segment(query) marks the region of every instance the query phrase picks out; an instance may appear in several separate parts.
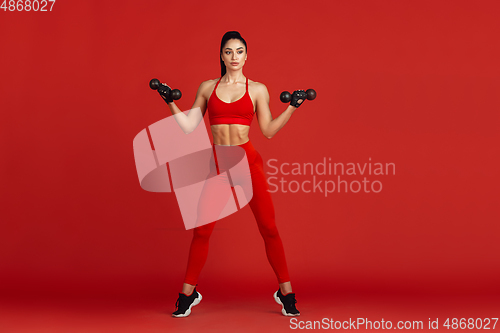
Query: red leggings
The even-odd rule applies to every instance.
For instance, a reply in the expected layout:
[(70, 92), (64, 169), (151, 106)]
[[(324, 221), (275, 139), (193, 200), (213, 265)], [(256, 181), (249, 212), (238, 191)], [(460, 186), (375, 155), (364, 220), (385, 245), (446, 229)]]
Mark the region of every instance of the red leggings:
[[(264, 239), (266, 252), (268, 260), (276, 275), (279, 284), (290, 281), (283, 247), (281, 239), (275, 223), (275, 212), (270, 192), (263, 169), (263, 161), (261, 156), (255, 149), (250, 141), (239, 146), (244, 149), (248, 160), (251, 176), (253, 195), (249, 203), (257, 222), (260, 233)], [(190, 250), (186, 274), (184, 282), (193, 285), (197, 284), (198, 277), (207, 259), (209, 244), (209, 239), (216, 223), (214, 222), (193, 228), (193, 237)]]

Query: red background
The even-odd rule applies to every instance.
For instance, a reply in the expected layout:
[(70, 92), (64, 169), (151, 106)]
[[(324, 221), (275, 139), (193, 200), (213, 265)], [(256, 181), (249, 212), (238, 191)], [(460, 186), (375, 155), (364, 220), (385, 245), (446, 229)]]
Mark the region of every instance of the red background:
[[(326, 197), (320, 193), (273, 193), (278, 223), (295, 292), (304, 294), (320, 289), (334, 294), (345, 290), (391, 293), (412, 292), (498, 295), (500, 281), (498, 186), (500, 31), (496, 1), (467, 2), (447, 1), (288, 1), (217, 2), (149, 1), (56, 1), (52, 13), (0, 12), (1, 193), (0, 290), (3, 294), (174, 294), (181, 289), (192, 231), (185, 231), (174, 193), (151, 193), (140, 189), (131, 144), (137, 132), (170, 114), (163, 100), (147, 86), (153, 76), (184, 92), (178, 107), (189, 110), (200, 82), (220, 76), (218, 56), (221, 36), (228, 30), (238, 30), (248, 43), (248, 58), (243, 75), (266, 84), (270, 93), (273, 118), (286, 109), (277, 97), (284, 90), (315, 88), (319, 96), (296, 111), (286, 126), (270, 141), (263, 137), (255, 119), (249, 137), (265, 161), (318, 163), (331, 156), (332, 162), (353, 163), (396, 163), (396, 175), (369, 177), (384, 183), (381, 193), (336, 193)], [(272, 293), (277, 285), (249, 206), (216, 224), (207, 264), (200, 277), (200, 288), (233, 288), (248, 291), (264, 288)], [(312, 178), (285, 176), (288, 181)], [(348, 180), (362, 180), (361, 176), (344, 177)]]

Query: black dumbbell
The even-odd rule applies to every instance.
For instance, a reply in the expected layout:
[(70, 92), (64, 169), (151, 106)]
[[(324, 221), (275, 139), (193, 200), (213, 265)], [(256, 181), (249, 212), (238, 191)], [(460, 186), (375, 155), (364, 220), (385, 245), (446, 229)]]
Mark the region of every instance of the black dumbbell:
[[(177, 100), (181, 98), (182, 96), (182, 94), (180, 90), (178, 89), (174, 89), (170, 92), (172, 100)], [(150, 81), (149, 85), (151, 89), (156, 90), (159, 88), (161, 83), (160, 82), (158, 79), (155, 78)]]
[[(291, 101), (292, 95), (287, 91), (283, 91), (280, 96), (280, 100), (284, 103), (288, 103)], [(314, 100), (316, 97), (316, 91), (313, 89), (308, 89), (306, 92), (307, 96), (307, 100)]]

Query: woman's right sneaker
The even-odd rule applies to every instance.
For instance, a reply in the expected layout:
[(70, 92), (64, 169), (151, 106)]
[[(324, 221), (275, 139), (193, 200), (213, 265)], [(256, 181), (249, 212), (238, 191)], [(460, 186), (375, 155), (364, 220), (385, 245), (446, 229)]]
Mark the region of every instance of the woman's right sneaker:
[(299, 316), (300, 312), (296, 309), (295, 303), (297, 303), (296, 299), (295, 298), (295, 293), (288, 293), (287, 295), (283, 296), (280, 289), (278, 289), (278, 291), (274, 293), (273, 297), (278, 304), (282, 305), (282, 314), (285, 316)]
[(174, 317), (185, 317), (189, 316), (191, 312), (191, 308), (196, 305), (199, 304), (202, 299), (202, 295), (196, 291), (196, 286), (190, 296), (185, 295), (184, 293), (180, 293), (175, 305), (177, 310), (171, 314)]

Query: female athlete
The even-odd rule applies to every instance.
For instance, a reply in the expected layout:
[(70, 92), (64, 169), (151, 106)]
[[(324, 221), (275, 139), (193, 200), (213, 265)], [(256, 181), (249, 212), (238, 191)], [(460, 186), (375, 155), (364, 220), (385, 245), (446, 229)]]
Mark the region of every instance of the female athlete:
[[(243, 68), (247, 59), (247, 43), (237, 31), (228, 31), (222, 38), (220, 52), (221, 78), (205, 81), (200, 84), (192, 109), (200, 108), (201, 119), (208, 109), (211, 130), (213, 137), (213, 145), (228, 146), (238, 146), (244, 149), (249, 164), (253, 194), (249, 204), (257, 222), (260, 233), (264, 239), (267, 258), (277, 277), (279, 287), (273, 296), (276, 302), (282, 306), (282, 314), (286, 316), (296, 316), (301, 315), (295, 305), (296, 301), (291, 284), (282, 243), (275, 222), (275, 211), (263, 169), (263, 159), (255, 149), (248, 137), (251, 122), (255, 113), (261, 131), (266, 138), (271, 139), (288, 121), (294, 112), (306, 98), (304, 90), (298, 90), (293, 93), (291, 103), (277, 118), (273, 119), (269, 107), (269, 94), (265, 85), (248, 79), (243, 73)], [(192, 307), (201, 302), (202, 296), (196, 289), (198, 278), (207, 258), (210, 237), (216, 223), (213, 222), (194, 228), (185, 278), (182, 290), (176, 303), (176, 310), (172, 315), (176, 317), (185, 317), (190, 315)], [(173, 115), (179, 117), (178, 123), (182, 126), (182, 117), (187, 118), (177, 106), (170, 96), (169, 87), (162, 84), (158, 91), (167, 103)]]

